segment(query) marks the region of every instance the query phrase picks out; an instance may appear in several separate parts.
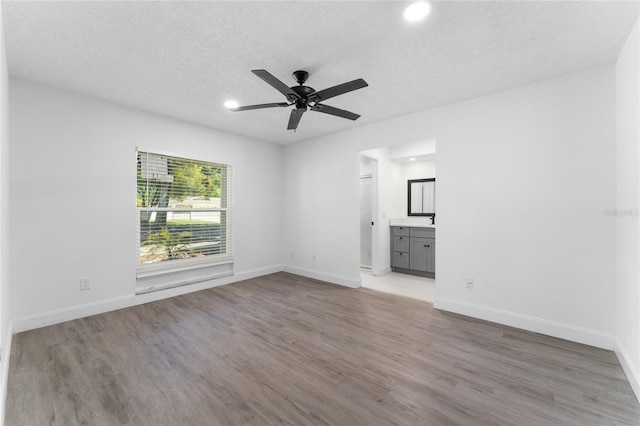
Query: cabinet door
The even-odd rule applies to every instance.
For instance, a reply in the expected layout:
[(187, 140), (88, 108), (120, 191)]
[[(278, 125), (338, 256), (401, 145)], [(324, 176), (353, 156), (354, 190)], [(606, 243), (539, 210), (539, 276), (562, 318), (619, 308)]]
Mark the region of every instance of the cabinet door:
[(427, 263), (427, 259), (428, 239), (424, 238), (410, 238), (410, 269), (420, 271), (426, 272), (428, 267)]
[(435, 239), (433, 239), (429, 238), (428, 240), (427, 238), (427, 244), (426, 251), (427, 249), (426, 257), (427, 255), (426, 272), (430, 272), (435, 274)]
[(409, 253), (405, 252), (393, 252), (392, 261), (392, 266), (394, 267), (408, 269), (409, 267)]

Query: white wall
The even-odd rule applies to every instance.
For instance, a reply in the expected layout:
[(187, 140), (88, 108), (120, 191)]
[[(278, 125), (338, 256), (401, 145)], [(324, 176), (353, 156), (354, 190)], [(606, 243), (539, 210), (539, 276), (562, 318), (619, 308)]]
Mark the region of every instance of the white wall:
[(616, 224), (617, 275), (616, 280), (616, 320), (615, 325), (616, 351), (638, 398), (640, 398), (639, 374), (640, 370), (640, 273), (639, 268), (640, 252), (639, 248), (640, 234), (638, 211), (640, 207), (640, 110), (639, 106), (640, 94), (639, 76), (640, 36), (639, 23), (637, 22), (621, 51), (616, 66), (617, 153), (617, 194), (615, 206), (618, 210), (618, 216), (612, 217)]
[[(397, 189), (401, 195), (401, 203), (403, 207), (402, 214), (397, 218), (404, 219), (408, 219), (408, 194), (407, 181), (415, 179), (434, 178), (436, 177), (436, 160), (428, 160), (426, 161), (417, 161), (402, 164), (402, 173), (401, 184)], [(431, 224), (431, 217), (414, 217), (412, 219), (412, 223), (421, 222), (425, 224)], [(438, 191), (438, 182), (436, 179), (436, 191)], [(436, 215), (438, 209), (436, 204)]]
[(10, 281), (9, 273), (10, 269), (9, 244), (10, 234), (9, 210), (10, 182), (9, 139), (9, 81), (5, 45), (4, 28), (1, 2), (0, 5), (0, 132), (0, 348), (5, 349), (8, 341), (9, 328), (11, 316)]
[(9, 94), (8, 72), (6, 55), (3, 18), (2, 11), (2, 4), (0, 1), (0, 352), (1, 356), (0, 369), (0, 419), (4, 419), (4, 412), (10, 356), (11, 338), (11, 315), (12, 301), (11, 296), (9, 239), (10, 239), (9, 205), (10, 189), (9, 130), (9, 110), (8, 106)]
[(402, 163), (402, 177), (406, 186), (408, 180), (414, 179), (431, 178), (436, 178), (436, 160), (428, 160), (426, 161), (418, 161), (406, 163)]
[[(438, 214), (437, 285), (436, 306), (442, 308), (603, 347), (613, 347), (613, 275), (615, 259), (615, 222), (604, 217), (604, 210), (615, 204), (615, 91), (613, 66), (606, 66), (471, 100), (401, 117), (285, 147), (285, 251), (294, 250), (302, 256), (287, 258), (285, 268), (347, 285), (358, 284), (358, 151), (434, 138), (438, 146)], [(475, 290), (466, 290), (463, 279), (469, 275), (475, 279)], [(317, 263), (309, 260), (312, 251), (321, 254)]]
[(416, 141), (404, 142), (399, 145), (394, 145), (388, 148), (390, 158), (397, 161), (409, 159), (413, 157), (421, 161), (425, 159), (424, 156), (433, 156), (436, 152), (436, 140), (432, 138), (427, 138), (421, 137)]
[[(13, 317), (18, 330), (69, 318), (75, 314), (117, 307), (228, 282), (221, 280), (134, 298), (136, 265), (135, 148), (139, 146), (193, 158), (212, 159), (234, 165), (235, 181), (235, 279), (272, 272), (282, 268), (280, 255), (282, 207), (282, 147), (237, 136), (98, 100), (12, 79), (10, 83), (11, 133), (11, 267)], [(93, 287), (88, 291), (79, 292), (79, 277), (91, 276)]]

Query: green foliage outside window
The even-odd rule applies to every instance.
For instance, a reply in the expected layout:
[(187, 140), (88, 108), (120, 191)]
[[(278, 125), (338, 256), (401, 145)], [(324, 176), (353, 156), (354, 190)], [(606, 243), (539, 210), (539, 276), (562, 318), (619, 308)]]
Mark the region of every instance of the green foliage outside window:
[(227, 252), (227, 202), (226, 195), (227, 175), (229, 166), (195, 161), (156, 154), (142, 152), (138, 155), (137, 168), (137, 195), (136, 202), (139, 212), (139, 265), (144, 264), (220, 254)]
[(137, 207), (167, 207), (169, 199), (180, 202), (189, 197), (203, 197), (208, 199), (221, 197), (221, 169), (216, 167), (169, 160), (168, 170), (174, 181), (168, 182), (143, 178), (139, 160), (137, 170)]
[(193, 250), (188, 246), (192, 235), (188, 232), (170, 233), (166, 227), (161, 230), (150, 235), (147, 240), (148, 244), (152, 245), (152, 249), (148, 256), (152, 258), (158, 256), (164, 257), (162, 260), (170, 260), (191, 257), (193, 254)]

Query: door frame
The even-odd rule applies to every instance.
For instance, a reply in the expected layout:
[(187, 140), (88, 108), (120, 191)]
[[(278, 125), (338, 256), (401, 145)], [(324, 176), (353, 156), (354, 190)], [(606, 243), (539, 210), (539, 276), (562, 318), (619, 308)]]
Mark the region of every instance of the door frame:
[(364, 157), (371, 161), (371, 217), (373, 223), (371, 231), (372, 235), (371, 258), (371, 271), (373, 275), (380, 275), (385, 272), (384, 268), (382, 256), (380, 256), (380, 239), (378, 234), (380, 228), (379, 205), (379, 194), (378, 171), (378, 159), (369, 156), (362, 153), (360, 153), (360, 157)]

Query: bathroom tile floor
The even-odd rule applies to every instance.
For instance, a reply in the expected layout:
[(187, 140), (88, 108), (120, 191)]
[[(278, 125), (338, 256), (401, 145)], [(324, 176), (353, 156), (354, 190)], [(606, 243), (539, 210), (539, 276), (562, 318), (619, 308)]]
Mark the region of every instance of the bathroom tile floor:
[(406, 274), (390, 272), (382, 276), (373, 276), (370, 270), (361, 269), (361, 273), (362, 287), (382, 292), (409, 297), (433, 303), (435, 291), (435, 280), (430, 278), (422, 277)]

